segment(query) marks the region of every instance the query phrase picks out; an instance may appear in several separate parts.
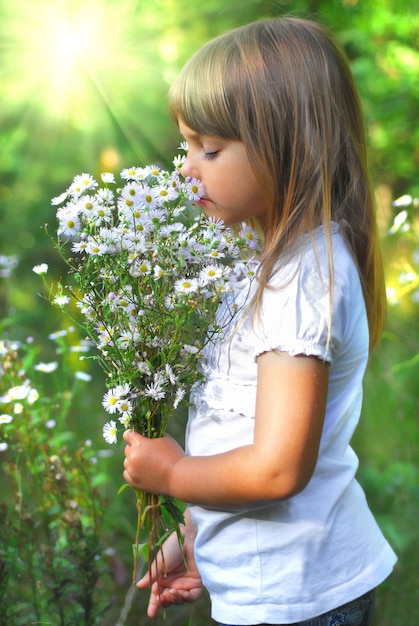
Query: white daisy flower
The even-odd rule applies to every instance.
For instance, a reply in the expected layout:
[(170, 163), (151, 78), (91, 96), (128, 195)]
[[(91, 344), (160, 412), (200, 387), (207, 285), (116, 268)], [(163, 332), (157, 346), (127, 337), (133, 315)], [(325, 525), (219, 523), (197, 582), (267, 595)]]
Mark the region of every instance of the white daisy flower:
[(255, 230), (248, 225), (244, 223), (243, 224), (240, 231), (241, 238), (242, 236), (246, 241), (251, 249), (257, 249), (259, 245), (259, 238)]
[(82, 173), (81, 175), (76, 175), (71, 184), (69, 190), (70, 195), (77, 197), (85, 191), (94, 189), (99, 185), (91, 175), (86, 173)]
[(196, 354), (199, 352), (199, 348), (196, 346), (188, 344), (185, 344), (182, 348), (181, 352), (188, 354)]
[(28, 403), (31, 405), (39, 399), (39, 394), (37, 390), (35, 389), (31, 389), (28, 394), (27, 399)]
[(398, 213), (394, 219), (393, 224), (389, 231), (390, 234), (393, 234), (399, 230), (408, 229), (409, 226), (406, 223), (408, 216), (408, 212), (407, 210), (403, 210), (399, 213)]
[(152, 398), (155, 400), (159, 400), (164, 398), (166, 394), (162, 387), (162, 386), (161, 382), (153, 382), (153, 383), (147, 386), (144, 391), (144, 395)]
[(68, 207), (61, 211), (57, 212), (57, 217), (59, 221), (58, 235), (63, 235), (66, 237), (70, 237), (77, 236), (81, 229), (81, 224), (80, 219), (78, 215), (78, 209), (72, 205), (68, 205)]
[(105, 440), (108, 444), (113, 444), (117, 443), (117, 429), (116, 422), (113, 420), (110, 421), (103, 426), (103, 436)]
[(405, 194), (398, 198), (392, 204), (396, 207), (400, 207), (409, 206), (412, 202), (413, 199), (411, 195)]
[(176, 300), (174, 294), (169, 294), (171, 295), (166, 296), (164, 303), (166, 309), (169, 310), (173, 310), (175, 306)]
[(156, 187), (155, 191), (156, 199), (164, 202), (171, 201), (175, 200), (178, 196), (178, 192), (177, 187), (166, 186)]
[(0, 417), (0, 424), (7, 424), (12, 422), (13, 421), (13, 417), (11, 415), (7, 414), (1, 414)]
[(138, 273), (138, 275), (147, 275), (151, 274), (152, 269), (151, 264), (147, 259), (141, 259), (136, 262), (136, 266)]
[(124, 168), (120, 174), (122, 179), (129, 180), (134, 180), (138, 181), (143, 180), (149, 176), (152, 169), (148, 166), (144, 168), (138, 167)]
[(173, 164), (176, 169), (180, 169), (185, 161), (186, 159), (186, 155), (176, 155), (173, 159)]
[(41, 362), (37, 364), (34, 365), (34, 370), (39, 371), (46, 373), (50, 373), (54, 371), (58, 368), (58, 363), (59, 362), (56, 361), (48, 363)]
[(107, 188), (100, 188), (96, 193), (96, 197), (97, 199), (100, 204), (106, 204), (110, 205), (113, 203), (114, 197), (114, 192), (111, 190)]
[(86, 250), (88, 246), (88, 242), (83, 240), (84, 241), (75, 242), (72, 244), (72, 248), (71, 248), (73, 252), (80, 253), (86, 252)]
[(55, 206), (61, 204), (65, 201), (66, 201), (69, 195), (69, 193), (70, 192), (66, 191), (64, 192), (58, 196), (54, 197), (51, 201), (51, 204)]
[(14, 414), (18, 415), (22, 414), (24, 408), (22, 404), (20, 403), (16, 403), (13, 408), (13, 410)]
[(136, 320), (138, 316), (140, 314), (138, 310), (137, 305), (133, 303), (129, 303), (126, 309), (128, 315), (131, 319), (130, 321)]
[(110, 172), (106, 172), (101, 174), (101, 180), (106, 184), (112, 184), (116, 182), (114, 174)]
[(166, 364), (165, 369), (165, 376), (169, 381), (172, 385), (175, 385), (178, 380), (178, 376), (174, 373), (172, 368), (170, 364)]
[(114, 333), (113, 329), (107, 329), (109, 330), (104, 329), (106, 330), (100, 330), (98, 336), (98, 341), (97, 345), (99, 349), (104, 348), (107, 346), (113, 346), (114, 344)]
[(48, 264), (46, 263), (42, 263), (34, 266), (32, 271), (37, 274), (40, 275), (46, 274), (48, 271)]
[(149, 207), (148, 211), (149, 213), (149, 218), (155, 226), (156, 226), (160, 229), (162, 224), (164, 224), (167, 220), (167, 214), (166, 210), (157, 208), (158, 207)]
[(118, 408), (118, 403), (120, 399), (120, 395), (117, 392), (117, 388), (112, 388), (107, 391), (103, 396), (102, 405), (107, 412), (111, 414), (115, 414)]
[(187, 178), (186, 181), (186, 189), (189, 196), (191, 200), (199, 200), (203, 195), (203, 188), (202, 184), (200, 180), (196, 178)]
[(48, 338), (52, 340), (56, 340), (56, 339), (67, 336), (68, 332), (68, 330), (62, 329), (63, 330), (56, 331), (48, 335)]
[(155, 208), (157, 205), (157, 201), (154, 189), (150, 187), (146, 186), (145, 185), (142, 191), (142, 195), (141, 202), (149, 209)]
[(121, 415), (118, 419), (122, 426), (124, 426), (124, 428), (128, 428), (130, 426), (131, 420), (131, 415), (127, 414), (123, 414), (125, 415)]
[(92, 238), (88, 242), (86, 248), (86, 253), (92, 256), (100, 256), (106, 254), (108, 249), (106, 243), (101, 242)]
[(154, 269), (154, 278), (158, 279), (163, 277), (164, 275), (164, 270), (157, 264), (156, 264), (153, 269)]
[(123, 423), (130, 419), (132, 415), (133, 408), (132, 404), (129, 400), (125, 399), (118, 401), (118, 410), (121, 414), (121, 418), (120, 416), (119, 420), (122, 424)]
[[(134, 204), (134, 205), (138, 204), (142, 202), (143, 192), (143, 186), (136, 181), (132, 181), (127, 183), (120, 194), (120, 198), (125, 200), (126, 199), (131, 200)], [(130, 203), (126, 206), (132, 206)]]
[(98, 202), (95, 196), (89, 195), (84, 195), (77, 200), (76, 205), (78, 209), (81, 214), (87, 217), (94, 215), (98, 206)]
[(219, 279), (223, 276), (223, 270), (221, 267), (212, 264), (205, 267), (201, 270), (199, 277), (200, 284), (206, 285), (215, 281)]
[(219, 250), (217, 249), (211, 249), (207, 254), (208, 257), (215, 259), (224, 258), (225, 256), (225, 254)]
[(23, 385), (15, 386), (9, 389), (6, 395), (6, 396), (10, 399), (6, 401), (12, 401), (25, 399), (26, 398), (28, 394), (30, 389), (29, 385), (25, 384)]
[(138, 340), (138, 332), (134, 332), (129, 330), (125, 330), (118, 338), (116, 341), (116, 344), (120, 349), (125, 350), (135, 345)]
[(173, 408), (177, 410), (178, 406), (183, 399), (185, 395), (185, 390), (183, 387), (179, 387), (176, 392), (174, 402), (173, 404)]
[(150, 168), (150, 175), (155, 176), (153, 177), (158, 177), (163, 173), (161, 169), (156, 165), (151, 165)]
[(115, 387), (115, 393), (118, 395), (120, 399), (125, 397), (131, 394), (132, 393), (130, 387), (128, 383), (123, 383), (125, 384), (120, 384)]
[(139, 373), (147, 376), (151, 375), (151, 371), (149, 366), (147, 362), (146, 361), (142, 361), (140, 360), (135, 363), (136, 368)]
[(89, 374), (85, 372), (81, 371), (76, 371), (75, 374), (75, 378), (83, 381), (88, 382), (92, 380), (92, 376)]
[(54, 297), (53, 302), (56, 305), (60, 307), (66, 306), (66, 305), (70, 303), (70, 297), (68, 296), (62, 295), (58, 295)]
[(180, 295), (184, 295), (194, 293), (198, 290), (198, 280), (195, 278), (183, 278), (175, 282), (174, 289), (175, 293)]

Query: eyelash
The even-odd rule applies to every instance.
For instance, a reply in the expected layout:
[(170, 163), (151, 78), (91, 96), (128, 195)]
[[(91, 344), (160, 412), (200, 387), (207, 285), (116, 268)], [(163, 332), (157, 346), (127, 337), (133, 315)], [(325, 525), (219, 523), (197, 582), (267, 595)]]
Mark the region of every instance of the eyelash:
[(215, 159), (218, 154), (218, 151), (215, 151), (211, 152), (205, 152), (204, 155), (204, 159), (210, 161)]

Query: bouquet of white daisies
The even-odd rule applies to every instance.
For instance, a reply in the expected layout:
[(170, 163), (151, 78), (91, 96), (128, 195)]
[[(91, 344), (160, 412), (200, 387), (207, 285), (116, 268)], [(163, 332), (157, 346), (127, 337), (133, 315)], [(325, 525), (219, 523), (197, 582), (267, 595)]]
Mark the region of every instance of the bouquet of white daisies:
[[(148, 437), (159, 437), (164, 434), (170, 418), (181, 403), (186, 401), (191, 387), (201, 376), (198, 364), (205, 344), (221, 334), (236, 312), (234, 304), (229, 308), (228, 319), (216, 319), (216, 311), (225, 292), (234, 292), (236, 282), (254, 275), (255, 267), (252, 255), (257, 245), (257, 234), (245, 223), (235, 234), (219, 221), (204, 216), (194, 202), (200, 198), (201, 184), (197, 179), (183, 179), (178, 171), (183, 157), (176, 157), (173, 172), (151, 166), (123, 169), (118, 183), (112, 173), (101, 174), (102, 186), (89, 174), (77, 175), (66, 191), (51, 202), (57, 207), (58, 232), (52, 240), (69, 267), (68, 285), (59, 284), (53, 298), (54, 303), (63, 306), (75, 298), (86, 334), (97, 349), (97, 357), (106, 375), (107, 389), (101, 403), (111, 418), (103, 427), (104, 438), (109, 444), (116, 443), (119, 429), (132, 428)], [(137, 498), (138, 524), (135, 546), (135, 572), (138, 552), (141, 548), (147, 561), (151, 559), (167, 535), (175, 530), (180, 538), (179, 525), (182, 521), (181, 508), (170, 498), (142, 493), (135, 489)]]

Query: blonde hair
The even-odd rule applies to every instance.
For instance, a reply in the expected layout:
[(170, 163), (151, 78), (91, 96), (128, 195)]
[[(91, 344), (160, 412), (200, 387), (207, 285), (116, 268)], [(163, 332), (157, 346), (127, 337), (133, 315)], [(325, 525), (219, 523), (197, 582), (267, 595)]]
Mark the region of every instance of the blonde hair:
[(243, 141), (254, 173), (267, 197), (270, 209), (266, 224), (257, 301), (258, 305), (279, 258), (290, 253), (298, 237), (323, 224), (325, 230), (329, 260), (329, 278), (333, 286), (333, 268), (330, 225), (332, 220), (341, 225), (359, 270), (367, 311), (371, 349), (378, 343), (385, 323), (386, 307), (383, 268), (372, 193), (367, 167), (364, 129), (360, 102), (349, 66), (343, 54), (327, 30), (320, 23), (296, 18), (286, 17), (258, 21), (231, 31), (207, 43), (188, 62), (172, 86), (169, 95), (169, 108), (174, 121), (181, 120), (198, 133)]

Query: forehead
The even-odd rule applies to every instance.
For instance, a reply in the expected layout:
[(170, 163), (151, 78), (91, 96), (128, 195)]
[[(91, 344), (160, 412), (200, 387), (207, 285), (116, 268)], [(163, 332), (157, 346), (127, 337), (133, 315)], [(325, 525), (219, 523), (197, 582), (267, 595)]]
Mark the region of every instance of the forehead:
[(186, 141), (201, 141), (205, 138), (215, 137), (215, 135), (212, 135), (201, 133), (191, 128), (180, 119), (179, 120), (178, 124), (181, 135), (182, 134)]
[(196, 131), (192, 129), (187, 125), (180, 119), (179, 118), (178, 124), (180, 132), (185, 138), (187, 137), (191, 139), (198, 139), (201, 135)]

